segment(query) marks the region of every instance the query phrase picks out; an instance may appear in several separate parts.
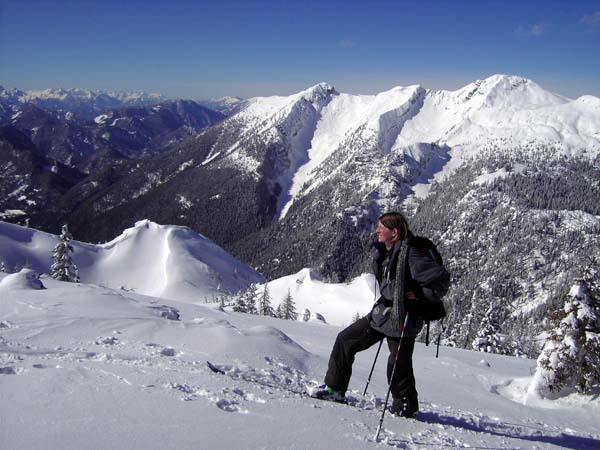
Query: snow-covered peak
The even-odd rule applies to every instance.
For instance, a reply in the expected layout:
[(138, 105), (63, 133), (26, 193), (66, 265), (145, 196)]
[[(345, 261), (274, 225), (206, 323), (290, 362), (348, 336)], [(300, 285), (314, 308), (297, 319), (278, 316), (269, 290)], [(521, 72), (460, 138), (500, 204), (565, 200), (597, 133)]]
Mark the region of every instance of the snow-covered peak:
[(321, 82), (316, 85), (311, 87), (306, 90), (299, 93), (292, 97), (305, 100), (312, 104), (314, 108), (319, 112), (323, 107), (327, 105), (333, 96), (338, 95), (338, 93), (333, 86), (325, 82)]
[(19, 90), (15, 88), (7, 89), (0, 85), (0, 98), (12, 101), (26, 94), (24, 92)]
[[(94, 268), (88, 275), (80, 265), (82, 275), (99, 282), (108, 274), (112, 284), (125, 285), (147, 294), (162, 297), (190, 301), (199, 301), (204, 296), (213, 296), (245, 289), (251, 282), (262, 282), (263, 278), (256, 272), (243, 264), (210, 240), (187, 227), (160, 225), (148, 220), (136, 222), (134, 227), (127, 229), (119, 236), (107, 243), (96, 246), (103, 257), (94, 264), (98, 269)], [(149, 266), (148, 261), (155, 262)]]
[(332, 86), (326, 83), (320, 83), (316, 85), (298, 93), (288, 96), (255, 97), (248, 100), (247, 105), (240, 114), (236, 115), (236, 120), (240, 120), (245, 121), (250, 124), (271, 120), (273, 122), (280, 122), (293, 110), (294, 106), (302, 102), (309, 102), (316, 111), (320, 111), (333, 97), (338, 94)]
[(528, 145), (552, 145), (566, 152), (578, 152), (584, 148), (591, 149), (593, 154), (600, 149), (598, 130), (600, 126), (600, 108), (596, 108), (598, 99), (589, 95), (573, 101), (545, 90), (534, 82), (523, 77), (504, 75), (494, 75), (483, 80), (478, 80), (456, 91), (428, 91), (421, 110), (403, 129), (396, 146), (405, 146), (428, 142), (446, 145), (451, 148), (460, 148), (469, 153), (479, 152), (484, 147), (493, 145), (509, 150)]
[(585, 95), (578, 98), (572, 102), (573, 106), (589, 110), (590, 112), (594, 112), (599, 113), (600, 111), (600, 98), (589, 95)]
[(162, 102), (168, 100), (165, 96), (160, 93), (150, 93), (143, 91), (126, 92), (114, 91), (109, 91), (105, 93), (110, 96), (119, 100), (125, 104), (157, 103)]
[[(27, 102), (31, 101), (35, 99), (54, 99), (63, 100), (67, 97), (68, 93), (65, 89), (61, 88), (52, 89), (52, 88), (41, 90), (32, 90), (26, 91), (25, 96), (20, 100), (23, 102)], [(75, 90), (72, 94), (76, 94)], [(81, 92), (77, 92), (77, 94), (81, 94)]]
[(211, 101), (217, 103), (215, 102), (221, 103), (225, 105), (231, 105), (236, 104), (242, 101), (243, 101), (243, 99), (239, 97), (229, 96), (219, 98), (215, 99), (211, 99)]
[(456, 98), (463, 102), (468, 102), (474, 107), (493, 109), (497, 111), (504, 110), (515, 110), (532, 109), (562, 104), (569, 100), (565, 98), (547, 91), (531, 80), (517, 76), (497, 74), (482, 80), (478, 80), (456, 91)]

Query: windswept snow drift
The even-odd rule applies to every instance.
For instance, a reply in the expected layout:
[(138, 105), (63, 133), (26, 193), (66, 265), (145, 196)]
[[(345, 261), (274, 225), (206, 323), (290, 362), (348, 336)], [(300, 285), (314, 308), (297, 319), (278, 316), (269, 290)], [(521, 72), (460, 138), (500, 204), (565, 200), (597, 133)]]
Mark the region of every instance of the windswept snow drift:
[(0, 280), (0, 293), (4, 290), (27, 289), (36, 289), (34, 290), (44, 289), (44, 285), (39, 278), (39, 274), (31, 269), (25, 268), (16, 273), (10, 274)]
[[(499, 393), (516, 394), (515, 384), (528, 376), (535, 361), (496, 355), (484, 355), (471, 351), (443, 348), (437, 360), (433, 348), (416, 344), (414, 363), (422, 410), (417, 421), (386, 415), (380, 444), (373, 441), (386, 391), (385, 368), (387, 353), (384, 347), (375, 369), (366, 399), (361, 396), (377, 347), (357, 355), (350, 387), (358, 408), (311, 399), (295, 394), (308, 383), (321, 382), (338, 328), (224, 311), (219, 308), (165, 300), (84, 284), (66, 283), (43, 277), (46, 290), (0, 288), (0, 432), (3, 448), (14, 450), (52, 449), (230, 449), (375, 449), (383, 444), (392, 448), (557, 448), (590, 449), (600, 447), (598, 397), (573, 397), (554, 403), (554, 409), (519, 404)], [(217, 374), (206, 366), (207, 359), (226, 374)], [(0, 286), (15, 275), (0, 274)]]
[[(251, 283), (264, 282), (264, 277), (239, 261), (208, 239), (186, 227), (164, 226), (145, 220), (137, 223), (110, 242), (96, 245), (73, 241), (72, 245), (74, 249), (73, 260), (78, 266), (82, 282), (120, 289), (130, 290), (151, 296), (195, 302), (201, 302), (208, 298), (245, 289)], [(52, 261), (52, 250), (58, 241), (57, 236), (0, 221), (0, 259), (8, 269), (24, 265), (40, 272), (48, 272)]]

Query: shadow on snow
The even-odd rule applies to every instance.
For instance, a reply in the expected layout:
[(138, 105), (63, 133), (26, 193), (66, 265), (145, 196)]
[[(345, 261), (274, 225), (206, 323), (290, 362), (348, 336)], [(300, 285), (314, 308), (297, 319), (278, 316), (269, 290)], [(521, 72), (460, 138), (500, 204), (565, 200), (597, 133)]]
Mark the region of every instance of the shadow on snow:
[(551, 444), (566, 448), (582, 450), (595, 450), (600, 448), (600, 440), (595, 438), (573, 435), (564, 433), (548, 434), (548, 430), (540, 429), (530, 426), (526, 426), (519, 424), (504, 423), (483, 417), (470, 417), (458, 418), (454, 416), (443, 415), (435, 412), (420, 412), (417, 419), (419, 421), (432, 424), (438, 424), (460, 428), (470, 431), (485, 433), (497, 436)]

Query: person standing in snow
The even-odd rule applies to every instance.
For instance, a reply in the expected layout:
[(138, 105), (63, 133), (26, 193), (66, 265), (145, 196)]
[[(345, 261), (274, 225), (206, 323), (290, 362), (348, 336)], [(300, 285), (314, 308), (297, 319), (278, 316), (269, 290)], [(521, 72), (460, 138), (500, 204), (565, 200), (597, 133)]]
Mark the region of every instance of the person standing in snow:
[(393, 398), (391, 412), (404, 417), (415, 417), (418, 412), (418, 398), (413, 370), (412, 357), (416, 337), (423, 327), (424, 321), (416, 312), (414, 307), (422, 295), (422, 287), (433, 289), (447, 289), (451, 277), (443, 266), (425, 254), (425, 250), (414, 245), (416, 238), (412, 234), (404, 216), (397, 212), (388, 212), (379, 217), (377, 226), (372, 268), (379, 285), (380, 296), (369, 314), (353, 323), (338, 334), (330, 357), (324, 385), (319, 386), (313, 393), (314, 397), (341, 402), (345, 402), (345, 393), (348, 388), (356, 353), (367, 349), (386, 338), (390, 353), (387, 366), (387, 376)]

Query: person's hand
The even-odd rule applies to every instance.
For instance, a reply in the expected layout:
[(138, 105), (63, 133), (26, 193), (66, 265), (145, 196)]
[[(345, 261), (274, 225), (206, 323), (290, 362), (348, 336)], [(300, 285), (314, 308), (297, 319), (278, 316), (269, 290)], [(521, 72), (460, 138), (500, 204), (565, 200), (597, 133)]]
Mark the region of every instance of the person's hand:
[(406, 298), (411, 301), (416, 301), (418, 298), (416, 292), (412, 291), (408, 291), (407, 293), (406, 291)]
[(418, 297), (415, 291), (407, 291), (405, 295), (405, 304), (407, 309), (413, 311), (418, 307)]

